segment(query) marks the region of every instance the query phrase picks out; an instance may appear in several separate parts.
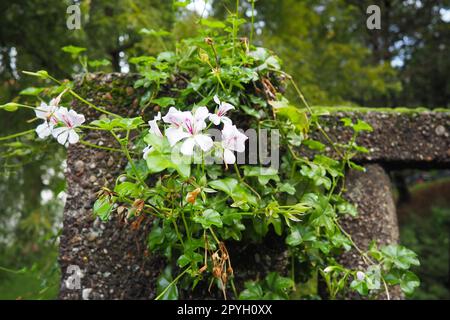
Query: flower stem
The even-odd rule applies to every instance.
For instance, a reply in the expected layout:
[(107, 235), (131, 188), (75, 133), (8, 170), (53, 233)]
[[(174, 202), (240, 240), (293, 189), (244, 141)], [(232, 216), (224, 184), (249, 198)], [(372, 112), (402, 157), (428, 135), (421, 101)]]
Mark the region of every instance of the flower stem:
[(113, 152), (122, 152), (122, 150), (120, 149), (113, 148), (101, 146), (93, 144), (83, 140), (80, 140), (79, 142), (84, 145), (94, 148), (108, 151)]
[(92, 103), (83, 98), (77, 94), (77, 93), (70, 89), (69, 92), (69, 93), (82, 102), (86, 104), (96, 110), (100, 112), (111, 116), (116, 118), (120, 118), (120, 116), (111, 112), (108, 111), (102, 108), (98, 107)]
[(2, 137), (0, 137), (0, 141), (3, 141), (13, 139), (19, 137), (24, 136), (31, 133), (35, 132), (35, 129), (31, 129), (26, 131), (14, 134)]
[(178, 282), (181, 277), (188, 271), (192, 268), (190, 267), (186, 269), (175, 278), (161, 293), (161, 294), (156, 297), (155, 300), (160, 300), (164, 295), (174, 284)]

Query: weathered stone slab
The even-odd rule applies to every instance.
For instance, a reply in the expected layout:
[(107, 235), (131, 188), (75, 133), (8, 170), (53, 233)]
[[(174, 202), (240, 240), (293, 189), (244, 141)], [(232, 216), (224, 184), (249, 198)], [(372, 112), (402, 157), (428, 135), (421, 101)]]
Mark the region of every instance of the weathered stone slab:
[[(361, 132), (356, 143), (370, 149), (370, 154), (360, 154), (353, 159), (358, 162), (365, 162), (382, 163), (391, 168), (397, 167), (402, 168), (410, 167), (415, 168), (429, 167), (440, 168), (450, 168), (450, 112), (434, 112), (430, 111), (420, 112), (374, 111), (364, 112), (333, 112), (329, 115), (321, 117), (326, 122), (324, 126), (330, 137), (335, 141), (349, 141), (352, 134), (351, 130), (344, 127), (340, 119), (348, 117), (354, 120), (361, 119), (373, 126), (373, 132)], [(324, 141), (320, 134), (315, 134), (318, 139)]]

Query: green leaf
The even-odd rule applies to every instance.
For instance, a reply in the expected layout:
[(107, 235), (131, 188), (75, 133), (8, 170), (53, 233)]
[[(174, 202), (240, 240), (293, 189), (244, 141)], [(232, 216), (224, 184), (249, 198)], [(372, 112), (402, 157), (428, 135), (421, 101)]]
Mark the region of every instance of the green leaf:
[(218, 29), (223, 29), (227, 26), (222, 22), (217, 20), (207, 19), (201, 19), (200, 22), (200, 24), (209, 28)]
[(65, 46), (61, 48), (62, 51), (68, 53), (72, 54), (72, 56), (76, 57), (81, 53), (87, 50), (86, 48), (82, 47), (75, 46), (71, 45), (67, 46)]
[(277, 182), (280, 181), (278, 174), (278, 170), (272, 167), (263, 167), (249, 166), (245, 166), (244, 169), (244, 176), (251, 177), (256, 177), (258, 178), (258, 182), (262, 185), (266, 185), (270, 180), (273, 180)]
[(360, 295), (365, 296), (368, 294), (368, 288), (366, 283), (363, 279), (363, 282), (356, 279), (352, 281), (350, 285), (350, 288), (357, 291)]
[(313, 180), (315, 185), (319, 186), (323, 185), (327, 190), (331, 188), (331, 181), (327, 176), (326, 178), (326, 173), (327, 173), (324, 167), (315, 163), (310, 163), (307, 165), (302, 165), (301, 168), (301, 174)]
[(295, 106), (289, 104), (289, 103), (286, 99), (279, 101), (269, 101), (269, 103), (273, 108), (275, 113), (280, 116), (286, 118), (290, 120), (292, 124), (294, 124), (297, 130), (305, 134), (309, 131), (309, 121), (307, 116), (305, 112)]
[(372, 132), (373, 130), (373, 129), (368, 123), (363, 121), (359, 119), (358, 119), (356, 124), (353, 125), (353, 130), (356, 132), (365, 131)]
[(400, 279), (400, 287), (403, 292), (408, 296), (413, 294), (415, 289), (420, 286), (420, 281), (418, 277), (413, 273), (409, 271), (408, 271), (404, 273)]
[(209, 186), (217, 190), (222, 191), (231, 196), (232, 196), (234, 190), (238, 184), (237, 180), (233, 178), (224, 178), (226, 179), (214, 180), (209, 182)]
[(151, 64), (156, 61), (156, 58), (152, 56), (140, 56), (136, 57), (133, 57), (129, 59), (129, 63), (134, 64), (143, 64), (148, 65), (146, 64)]
[(385, 263), (388, 265), (393, 265), (397, 268), (404, 270), (409, 269), (411, 265), (419, 266), (420, 264), (416, 254), (412, 251), (402, 246), (398, 245), (387, 245), (389, 246), (382, 247), (380, 251), (385, 259)]
[(286, 240), (286, 244), (287, 244), (290, 246), (297, 246), (301, 244), (303, 240), (301, 235), (298, 229), (297, 228), (293, 228), (292, 230), (291, 228), (291, 233), (287, 236)]
[(113, 208), (114, 204), (114, 200), (107, 196), (102, 196), (104, 197), (101, 197), (94, 203), (93, 210), (94, 215), (98, 216), (101, 220), (106, 221), (108, 220)]
[(140, 189), (138, 185), (134, 183), (130, 182), (123, 182), (121, 183), (116, 185), (114, 189), (115, 192), (121, 197), (126, 197), (128, 196), (132, 198), (136, 198), (141, 194)]
[(99, 67), (106, 66), (110, 65), (111, 63), (110, 61), (106, 59), (101, 59), (103, 60), (92, 60), (88, 61), (88, 65), (91, 67), (95, 68)]
[(221, 215), (216, 211), (212, 209), (208, 209), (203, 212), (203, 214), (199, 216), (195, 216), (193, 220), (196, 222), (201, 224), (204, 229), (207, 229), (214, 225), (220, 228), (222, 228), (223, 224), (222, 225)]
[(159, 152), (156, 150), (147, 155), (146, 162), (148, 167), (150, 171), (150, 173), (157, 173), (162, 171), (170, 167), (170, 160), (166, 155)]
[(170, 156), (170, 163), (171, 161), (170, 167), (171, 167), (177, 171), (182, 177), (186, 179), (190, 177), (191, 172), (191, 168), (190, 157), (184, 156), (179, 154), (177, 155)]
[(284, 184), (279, 184), (278, 187), (280, 192), (284, 192), (289, 194), (291, 195), (295, 195), (296, 191), (296, 189), (292, 184), (288, 183), (282, 183)]
[(267, 284), (269, 289), (274, 292), (283, 295), (287, 293), (288, 289), (289, 289), (293, 288), (294, 284), (294, 282), (289, 278), (280, 276), (277, 272), (272, 272), (267, 275), (265, 280)]
[(173, 3), (174, 7), (186, 7), (189, 3), (189, 1), (176, 1)]
[(353, 127), (353, 123), (352, 119), (348, 118), (343, 118), (339, 121), (343, 122), (344, 126), (349, 127)]
[(175, 105), (175, 101), (173, 98), (169, 97), (163, 97), (156, 99), (152, 100), (153, 103), (160, 106), (160, 107), (164, 108), (170, 106)]
[(246, 289), (241, 292), (239, 296), (240, 301), (241, 300), (261, 300), (263, 296), (263, 291), (261, 287), (258, 283), (253, 281), (250, 281), (245, 283), (245, 287)]
[(152, 229), (148, 237), (148, 245), (150, 250), (154, 250), (155, 249), (162, 244), (163, 244), (165, 237), (163, 230), (160, 226), (156, 225), (153, 225)]
[(348, 161), (348, 163), (350, 167), (350, 168), (363, 172), (367, 171), (366, 170), (363, 166), (358, 165), (355, 163), (351, 161)]
[(192, 250), (187, 250), (189, 251), (185, 251), (184, 254), (180, 256), (177, 260), (177, 264), (181, 269), (189, 264), (194, 263), (192, 264), (197, 264), (203, 261), (203, 256), (198, 253), (197, 253)]
[(348, 202), (341, 202), (337, 207), (338, 212), (342, 214), (348, 214), (352, 216), (352, 217), (356, 217), (358, 213), (358, 212), (355, 206)]
[(300, 225), (296, 225), (290, 228), (291, 232), (287, 237), (286, 239), (286, 243), (290, 246), (297, 246), (303, 243), (304, 242), (311, 242), (316, 241), (316, 237), (314, 233), (310, 228)]
[(143, 28), (140, 31), (139, 29), (139, 33), (145, 35), (149, 35), (158, 37), (169, 36), (171, 35), (171, 33), (167, 31), (162, 29), (158, 30)]
[(305, 145), (312, 150), (314, 150), (321, 151), (325, 149), (325, 145), (317, 140), (307, 139), (308, 140), (304, 140), (303, 143)]

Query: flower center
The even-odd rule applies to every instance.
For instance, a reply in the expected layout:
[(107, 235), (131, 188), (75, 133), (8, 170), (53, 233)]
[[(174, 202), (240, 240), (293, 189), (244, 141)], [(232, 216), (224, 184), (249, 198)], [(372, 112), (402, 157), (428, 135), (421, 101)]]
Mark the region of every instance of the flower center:
[(68, 128), (72, 128), (73, 126), (73, 124), (70, 118), (69, 119), (66, 115), (62, 115), (61, 117), (63, 121), (66, 125)]
[(196, 134), (195, 133), (195, 128), (194, 123), (190, 120), (192, 119), (186, 118), (185, 121), (185, 125), (188, 132), (192, 135)]

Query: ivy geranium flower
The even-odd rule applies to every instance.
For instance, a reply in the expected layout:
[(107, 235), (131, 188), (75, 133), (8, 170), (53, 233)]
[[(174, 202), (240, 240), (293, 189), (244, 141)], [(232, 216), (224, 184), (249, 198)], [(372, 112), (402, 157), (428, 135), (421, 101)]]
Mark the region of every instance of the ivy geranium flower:
[(247, 136), (239, 131), (235, 125), (225, 124), (225, 125), (222, 131), (222, 139), (221, 143), (223, 150), (223, 157), (226, 164), (233, 164), (237, 161), (233, 151), (241, 152), (245, 152), (245, 142), (248, 138)]
[(75, 129), (86, 121), (84, 115), (78, 113), (73, 110), (69, 111), (66, 107), (61, 107), (56, 111), (56, 116), (62, 126), (53, 129), (52, 133), (59, 143), (65, 146), (68, 146), (68, 144), (76, 144), (79, 140), (79, 136)]
[(35, 113), (37, 118), (45, 120), (45, 121), (36, 128), (36, 133), (38, 134), (39, 138), (44, 139), (51, 135), (54, 127), (58, 122), (56, 115), (56, 111), (57, 112), (59, 108), (59, 103), (61, 98), (61, 94), (59, 96), (51, 100), (49, 104), (42, 102), (39, 107), (35, 109)]
[(205, 107), (198, 107), (194, 114), (191, 112), (182, 112), (174, 108), (169, 109), (169, 113), (162, 119), (167, 123), (172, 124), (172, 127), (168, 128), (165, 132), (171, 146), (174, 146), (177, 142), (182, 141), (181, 151), (184, 155), (191, 156), (196, 145), (200, 147), (205, 152), (211, 149), (213, 145), (213, 139), (201, 131), (206, 128), (206, 124), (205, 120), (209, 117), (209, 110)]
[(220, 100), (217, 95), (214, 95), (214, 100), (219, 107), (218, 108), (215, 114), (210, 114), (209, 119), (211, 120), (210, 121), (216, 125), (219, 125), (221, 122), (225, 124), (230, 124), (231, 126), (232, 120), (225, 116), (225, 115), (228, 111), (234, 109), (234, 106), (226, 102), (220, 101)]

